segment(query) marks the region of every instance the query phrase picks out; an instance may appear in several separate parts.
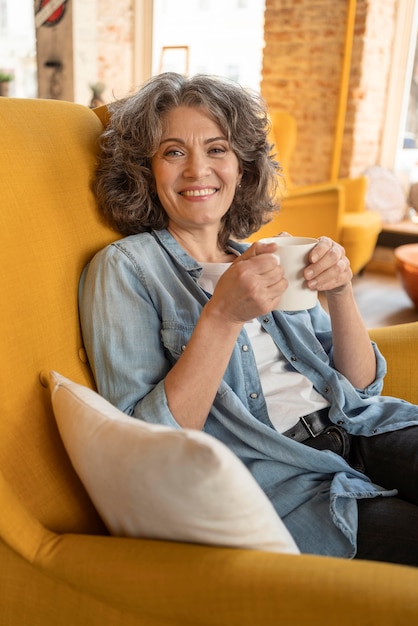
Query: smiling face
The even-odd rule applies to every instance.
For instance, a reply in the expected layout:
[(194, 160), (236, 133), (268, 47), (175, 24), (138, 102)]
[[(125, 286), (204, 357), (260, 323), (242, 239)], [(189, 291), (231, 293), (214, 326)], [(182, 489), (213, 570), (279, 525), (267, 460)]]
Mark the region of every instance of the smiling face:
[(220, 128), (207, 114), (204, 109), (181, 106), (168, 112), (164, 119), (164, 127), (160, 145), (152, 160), (152, 170), (155, 178), (157, 194), (169, 218), (169, 229), (177, 232), (182, 231), (212, 230), (218, 232), (221, 219), (232, 203), (236, 188), (241, 179), (240, 169), (238, 159)]

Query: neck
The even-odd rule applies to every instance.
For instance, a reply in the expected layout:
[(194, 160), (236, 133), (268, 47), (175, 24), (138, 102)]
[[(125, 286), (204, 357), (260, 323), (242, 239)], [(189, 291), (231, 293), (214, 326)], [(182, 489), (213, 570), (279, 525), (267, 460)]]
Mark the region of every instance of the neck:
[(202, 233), (202, 236), (189, 233), (178, 233), (175, 229), (169, 228), (168, 229), (170, 233), (184, 250), (192, 257), (198, 261), (204, 263), (212, 263), (229, 262), (236, 256), (231, 253), (220, 248), (217, 234), (209, 238), (206, 233)]

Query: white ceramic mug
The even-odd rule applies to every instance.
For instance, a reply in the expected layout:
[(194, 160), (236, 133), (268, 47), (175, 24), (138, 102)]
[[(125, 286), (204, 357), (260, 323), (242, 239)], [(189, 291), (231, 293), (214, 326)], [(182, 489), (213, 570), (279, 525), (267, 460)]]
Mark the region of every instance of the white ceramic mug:
[(309, 263), (308, 254), (318, 242), (318, 239), (306, 237), (279, 236), (259, 240), (264, 243), (269, 243), (273, 242), (278, 245), (278, 249), (276, 253), (279, 258), (280, 265), (283, 267), (284, 275), (288, 282), (288, 286), (286, 290), (283, 294), (278, 308), (284, 311), (306, 310), (312, 308), (316, 305), (318, 297), (317, 291), (309, 289), (306, 284), (306, 281), (303, 275), (303, 271)]

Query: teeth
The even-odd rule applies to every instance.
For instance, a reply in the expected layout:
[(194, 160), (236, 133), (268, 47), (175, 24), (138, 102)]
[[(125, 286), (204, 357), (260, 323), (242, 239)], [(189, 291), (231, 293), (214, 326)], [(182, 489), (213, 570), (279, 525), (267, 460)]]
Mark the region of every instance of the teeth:
[(214, 189), (202, 189), (198, 190), (189, 190), (181, 192), (181, 195), (192, 197), (206, 196), (209, 195), (213, 194), (217, 191)]

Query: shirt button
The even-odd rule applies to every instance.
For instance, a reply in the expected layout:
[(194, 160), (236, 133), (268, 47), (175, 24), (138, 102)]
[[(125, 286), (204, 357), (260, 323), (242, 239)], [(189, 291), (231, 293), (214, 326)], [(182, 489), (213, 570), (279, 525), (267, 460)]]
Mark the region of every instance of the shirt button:
[(268, 319), (270, 318), (267, 317), (263, 318), (263, 322), (267, 324), (268, 324), (270, 320)]
[(186, 349), (186, 345), (182, 345), (181, 348), (182, 352), (183, 351)]
[(325, 387), (323, 391), (326, 395), (327, 394), (329, 393), (329, 387)]
[(258, 394), (256, 392), (252, 392), (250, 395), (251, 400), (252, 399), (256, 399), (258, 398)]
[(344, 421), (342, 420), (338, 420), (337, 423), (339, 425), (344, 425)]
[(248, 345), (244, 344), (242, 347), (242, 349), (244, 352), (248, 352), (249, 348), (248, 349)]
[(291, 360), (292, 362), (296, 362), (297, 361), (297, 357), (293, 355), (292, 357), (291, 355)]

